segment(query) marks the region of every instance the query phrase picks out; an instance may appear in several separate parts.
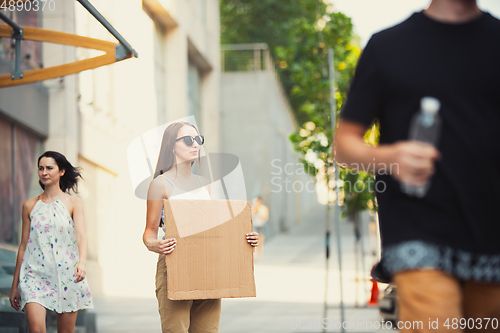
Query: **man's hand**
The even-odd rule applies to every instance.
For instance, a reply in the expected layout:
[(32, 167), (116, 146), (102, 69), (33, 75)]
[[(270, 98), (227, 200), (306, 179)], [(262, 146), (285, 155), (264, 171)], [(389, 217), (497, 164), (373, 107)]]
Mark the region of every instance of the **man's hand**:
[(429, 179), (435, 171), (434, 166), (435, 161), (440, 159), (441, 156), (438, 150), (430, 144), (413, 141), (405, 141), (392, 144), (393, 154), (390, 170), (393, 177), (403, 184), (412, 185), (424, 185)]

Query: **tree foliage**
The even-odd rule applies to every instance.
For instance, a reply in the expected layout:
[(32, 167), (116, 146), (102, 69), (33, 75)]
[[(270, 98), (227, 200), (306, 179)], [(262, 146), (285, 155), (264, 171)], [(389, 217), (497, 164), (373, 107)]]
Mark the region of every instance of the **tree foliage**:
[(295, 114), (299, 123), (311, 121), (322, 127), (329, 127), (329, 93), (327, 48), (333, 46), (337, 68), (336, 83), (338, 87), (337, 101), (340, 106), (351, 78), (359, 53), (357, 41), (353, 36), (351, 19), (341, 13), (331, 12), (332, 6), (327, 6), (322, 0), (221, 0), (221, 42), (225, 44), (248, 43), (267, 43), (269, 47)]
[[(320, 0), (220, 0), (221, 22), (221, 44), (254, 43), (267, 43), (298, 123), (303, 125), (289, 137), (295, 147), (303, 156), (300, 160), (310, 174), (318, 179), (318, 173), (323, 177), (323, 181), (333, 192), (332, 173), (331, 139), (334, 131), (331, 126), (330, 109), (330, 87), (328, 65), (328, 47), (334, 49), (335, 86), (335, 98), (337, 115), (344, 101), (360, 53), (358, 39), (354, 34), (351, 19), (342, 13), (333, 11), (333, 6)], [(373, 193), (366, 191), (359, 194), (342, 187), (344, 202), (344, 214), (373, 207)], [(372, 175), (359, 175), (355, 178), (366, 183)], [(341, 174), (343, 180), (347, 180), (349, 172), (344, 170)]]

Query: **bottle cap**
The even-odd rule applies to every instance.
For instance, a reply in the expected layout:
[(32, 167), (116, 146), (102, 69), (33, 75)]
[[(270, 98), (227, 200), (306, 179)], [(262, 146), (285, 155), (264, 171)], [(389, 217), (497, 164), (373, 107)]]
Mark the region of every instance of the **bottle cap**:
[(435, 114), (440, 110), (441, 104), (439, 100), (433, 97), (423, 97), (421, 100), (421, 108), (424, 113)]

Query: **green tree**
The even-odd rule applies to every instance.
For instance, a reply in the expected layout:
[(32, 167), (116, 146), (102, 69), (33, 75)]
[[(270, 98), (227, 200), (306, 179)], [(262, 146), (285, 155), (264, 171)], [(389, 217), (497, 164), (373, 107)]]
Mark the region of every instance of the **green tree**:
[[(326, 184), (332, 193), (334, 185), (332, 177), (333, 171), (331, 149), (331, 140), (335, 130), (331, 127), (330, 110), (330, 86), (328, 68), (328, 47), (334, 48), (336, 110), (340, 110), (345, 98), (359, 55), (359, 40), (354, 34), (351, 19), (342, 13), (333, 11), (333, 6), (321, 0), (220, 0), (221, 22), (221, 42), (225, 44), (248, 43), (267, 43), (298, 122), (303, 126), (290, 136), (296, 150), (302, 153), (301, 161), (310, 174)], [(358, 212), (375, 207), (372, 192), (367, 189), (359, 191), (360, 183), (367, 184), (373, 181), (373, 176), (365, 173), (354, 174), (343, 169), (340, 176), (344, 183), (358, 184), (354, 187), (342, 186), (343, 214), (355, 219)]]
[(322, 0), (220, 0), (221, 16), (221, 44), (252, 43), (267, 43), (269, 47), (299, 124), (312, 120), (320, 126), (329, 126), (329, 87), (327, 67), (327, 47), (334, 47), (338, 73), (337, 83), (339, 91), (338, 101), (339, 105), (347, 89), (359, 52), (352, 30), (351, 19), (341, 13), (332, 13), (332, 6), (327, 6)]

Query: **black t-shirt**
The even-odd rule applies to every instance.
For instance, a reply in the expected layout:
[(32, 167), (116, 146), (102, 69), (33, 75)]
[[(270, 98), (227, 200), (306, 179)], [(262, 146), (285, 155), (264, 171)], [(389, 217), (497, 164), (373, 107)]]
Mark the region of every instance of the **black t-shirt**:
[(380, 123), (380, 144), (386, 144), (407, 140), (412, 116), (418, 111), (421, 97), (434, 96), (441, 101), (440, 115), (442, 122), (441, 134), (437, 146), (443, 158), (436, 163), (436, 171), (431, 180), (431, 186), (426, 196), (421, 199), (408, 196), (401, 192), (399, 184), (391, 175), (377, 175), (377, 190), (382, 241), (382, 262), (376, 273), (380, 280), (386, 280), (399, 270), (423, 267), (438, 267), (462, 278), (500, 282), (500, 177), (498, 173), (500, 163), (500, 21), (487, 13), (469, 22), (461, 24), (449, 24), (435, 21), (422, 12), (414, 14), (403, 23), (374, 35), (361, 55), (341, 118), (368, 126), (377, 118)]

